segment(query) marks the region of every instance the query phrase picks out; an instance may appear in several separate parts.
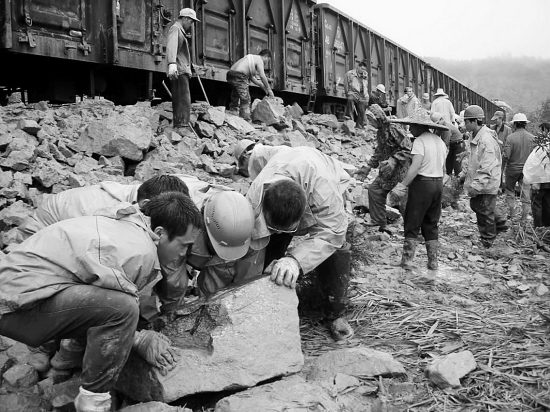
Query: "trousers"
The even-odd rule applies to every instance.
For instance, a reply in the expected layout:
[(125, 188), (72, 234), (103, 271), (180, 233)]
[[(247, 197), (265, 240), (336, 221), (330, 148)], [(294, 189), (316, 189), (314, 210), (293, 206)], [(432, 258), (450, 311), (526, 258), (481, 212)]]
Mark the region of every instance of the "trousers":
[(409, 185), (408, 198), (404, 218), (404, 234), (405, 238), (416, 239), (420, 231), (426, 241), (438, 240), (438, 225), (441, 214), (441, 204), (443, 189), (442, 179), (436, 180), (420, 180), (416, 179)]
[(506, 219), (495, 210), (497, 194), (480, 194), (470, 199), (470, 207), (476, 214), (478, 228), (482, 239), (492, 242), (496, 237), (497, 231), (497, 227), (505, 223)]
[(533, 220), (534, 227), (550, 227), (550, 184), (546, 183), (545, 184), (541, 184), (541, 188), (537, 191), (533, 191), (531, 198), (531, 206), (532, 210)]
[[(365, 114), (367, 106), (367, 100), (363, 99), (359, 99), (356, 97), (351, 95), (347, 97), (346, 114), (348, 116), (352, 119), (356, 119), (356, 127), (364, 127), (365, 123)], [(357, 116), (354, 116), (354, 108), (357, 112)]]
[(390, 190), (386, 190), (381, 187), (379, 178), (378, 177), (368, 186), (369, 213), (373, 224), (380, 226), (387, 226), (386, 213), (386, 202), (387, 196)]
[[(323, 308), (325, 315), (328, 320), (334, 320), (342, 316), (349, 305), (348, 293), (351, 259), (351, 253), (349, 244), (345, 243), (343, 247), (338, 249), (315, 269), (315, 273), (318, 279), (324, 299)], [(282, 233), (271, 235), (270, 240), (265, 252), (264, 269), (274, 260), (284, 257), (286, 251), (293, 237), (291, 234)]]
[(191, 99), (189, 87), (189, 75), (185, 74), (180, 74), (177, 79), (171, 81), (172, 104), (173, 112), (173, 127), (176, 128), (187, 126), (190, 120), (191, 106)]
[(239, 110), (239, 115), (246, 120), (250, 120), (250, 106), (251, 100), (248, 81), (249, 77), (242, 73), (230, 70), (227, 74), (226, 77), (227, 82), (231, 85), (232, 89), (230, 106), (230, 110), (234, 111)]
[(460, 142), (450, 142), (449, 147), (449, 151), (446, 160), (446, 171), (448, 175), (452, 175), (454, 171), (456, 177), (461, 171), (461, 162), (456, 160), (456, 156), (464, 151), (464, 144), (461, 140)]
[(76, 285), (67, 288), (30, 309), (13, 312), (0, 316), (0, 335), (6, 336), (33, 347), (37, 347), (51, 340), (72, 339), (86, 339), (86, 346), (81, 379), (83, 388), (96, 393), (104, 393), (114, 388), (117, 379), (130, 354), (139, 317), (139, 310), (136, 298), (121, 292), (89, 285)]

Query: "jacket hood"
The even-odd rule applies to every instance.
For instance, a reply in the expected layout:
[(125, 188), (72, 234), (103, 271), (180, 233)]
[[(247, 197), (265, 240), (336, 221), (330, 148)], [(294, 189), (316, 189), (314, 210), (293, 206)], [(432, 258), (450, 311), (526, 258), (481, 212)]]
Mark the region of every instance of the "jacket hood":
[(153, 241), (157, 241), (159, 238), (151, 229), (150, 224), (151, 226), (150, 218), (142, 213), (137, 205), (133, 205), (127, 202), (122, 202), (119, 204), (99, 209), (94, 212), (94, 216), (101, 216), (117, 220), (129, 222), (133, 223), (142, 228), (150, 236)]
[(99, 184), (100, 188), (106, 191), (110, 195), (114, 198), (122, 202), (128, 202), (132, 203), (137, 202), (137, 194), (140, 184), (128, 185), (110, 181), (106, 181)]

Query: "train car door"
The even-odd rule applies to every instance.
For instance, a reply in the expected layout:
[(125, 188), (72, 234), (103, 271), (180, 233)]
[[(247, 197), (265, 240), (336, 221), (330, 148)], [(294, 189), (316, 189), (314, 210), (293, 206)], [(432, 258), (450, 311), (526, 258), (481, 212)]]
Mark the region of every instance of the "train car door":
[(282, 58), (281, 53), (277, 52), (281, 49), (278, 32), (282, 28), (276, 22), (282, 22), (282, 8), (279, 0), (245, 0), (245, 30), (244, 32), (246, 41), (245, 48), (245, 53), (257, 54), (264, 49), (268, 49), (272, 51), (273, 57), (271, 63), (266, 69), (266, 75), (274, 88), (279, 89), (284, 88), (281, 82), (280, 76), (275, 75), (276, 69), (282, 66)]
[(196, 45), (197, 63), (206, 68), (205, 78), (220, 81), (225, 81), (227, 72), (233, 64), (245, 55), (244, 22), (244, 4), (242, 0), (220, 0), (213, 2), (199, 2), (197, 13), (201, 22), (196, 24), (201, 28), (196, 31), (197, 40)]

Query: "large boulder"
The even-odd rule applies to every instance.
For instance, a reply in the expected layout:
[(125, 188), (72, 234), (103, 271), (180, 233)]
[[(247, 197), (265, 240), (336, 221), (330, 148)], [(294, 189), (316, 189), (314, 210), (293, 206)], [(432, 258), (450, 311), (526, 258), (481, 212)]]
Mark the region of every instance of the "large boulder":
[(208, 299), (202, 299), (185, 309), (185, 312), (161, 331), (171, 339), (181, 356), (176, 367), (165, 376), (135, 355), (131, 356), (118, 380), (117, 389), (132, 399), (143, 402), (152, 401), (170, 402), (190, 394), (251, 387), (262, 381), (300, 371), (304, 361), (301, 346), (297, 308), (298, 300), (294, 290), (276, 285), (267, 278), (262, 278), (249, 283), (221, 291)]
[(91, 122), (83, 132), (73, 146), (76, 150), (106, 156), (118, 156), (135, 161), (141, 161), (143, 158), (143, 151), (149, 148), (153, 138), (153, 134), (149, 120), (143, 116), (131, 116), (124, 114), (114, 112), (103, 119)]

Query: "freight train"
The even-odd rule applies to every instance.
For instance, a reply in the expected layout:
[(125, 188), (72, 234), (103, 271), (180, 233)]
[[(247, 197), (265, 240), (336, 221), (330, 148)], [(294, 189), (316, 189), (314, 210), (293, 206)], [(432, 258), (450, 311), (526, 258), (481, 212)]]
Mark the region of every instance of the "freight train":
[[(488, 114), (498, 110), (498, 106), (432, 66), (426, 61), (330, 5), (307, 0), (21, 0), (0, 0), (0, 101), (15, 90), (23, 90), (28, 101), (73, 102), (80, 97), (102, 96), (119, 104), (131, 104), (141, 100), (169, 99), (163, 83), (166, 79), (166, 40), (169, 27), (176, 21), (180, 8), (190, 7), (196, 10), (200, 23), (196, 24), (193, 35), (192, 57), (211, 104), (226, 105), (230, 92), (224, 77), (232, 64), (247, 53), (256, 53), (267, 48), (273, 52), (273, 59), (266, 72), (276, 94), (289, 103), (296, 101), (307, 110), (342, 115), (345, 102), (343, 82), (345, 73), (362, 60), (368, 61), (369, 89), (383, 83), (387, 89), (386, 103), (395, 108), (397, 99), (403, 95), (406, 86), (411, 86), (418, 97), (425, 92), (432, 94), (443, 87), (458, 112), (463, 102), (480, 105)], [(205, 100), (197, 79), (191, 79), (191, 91), (194, 99)], [(253, 94), (263, 95), (259, 89), (252, 88)]]

